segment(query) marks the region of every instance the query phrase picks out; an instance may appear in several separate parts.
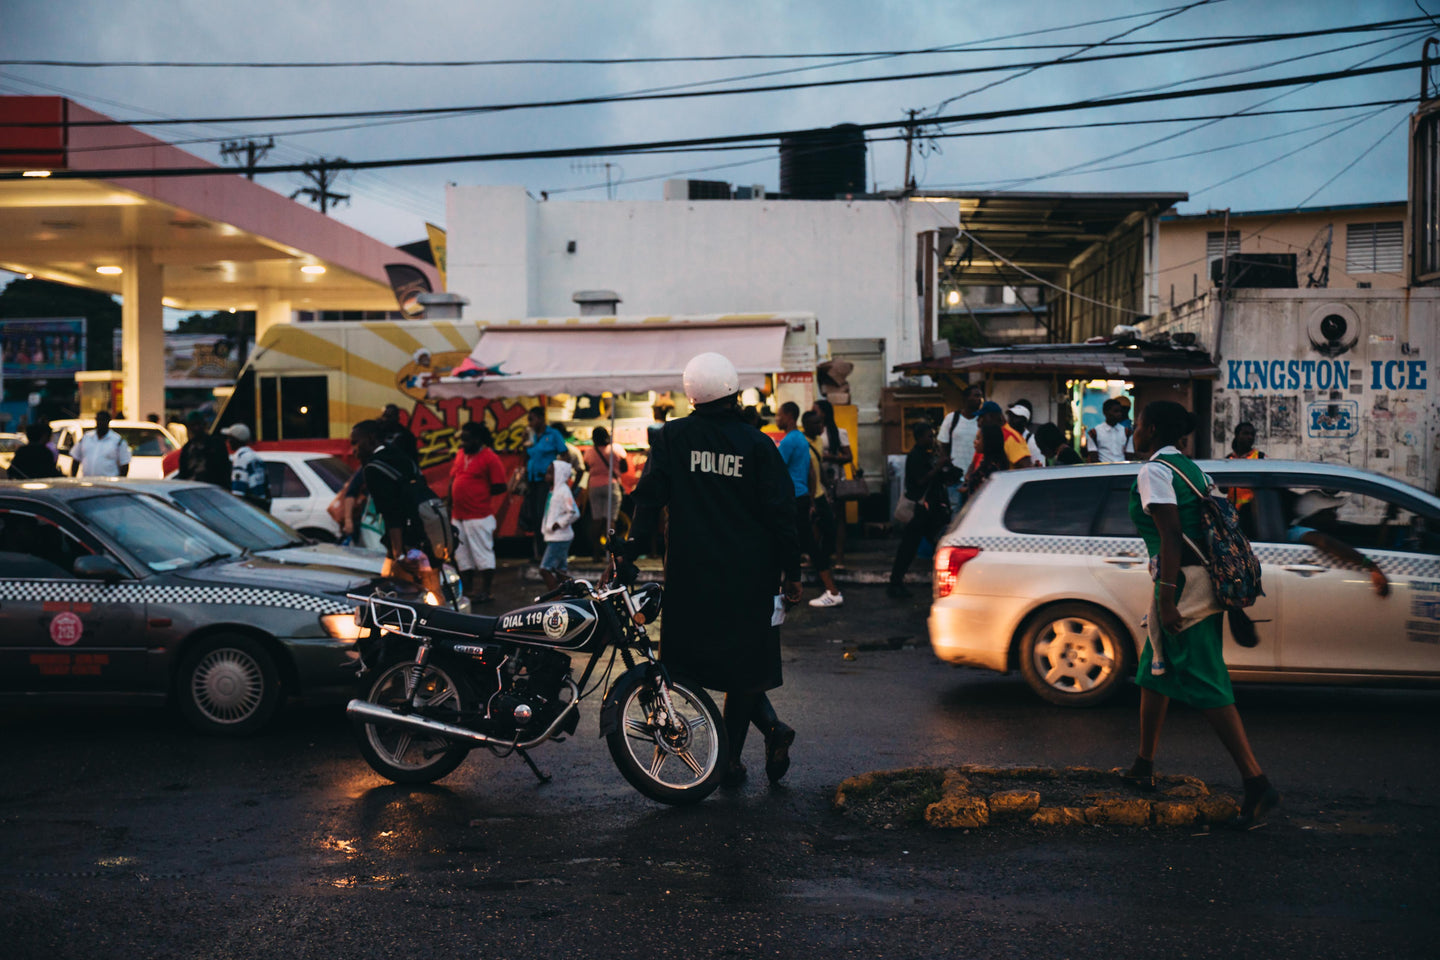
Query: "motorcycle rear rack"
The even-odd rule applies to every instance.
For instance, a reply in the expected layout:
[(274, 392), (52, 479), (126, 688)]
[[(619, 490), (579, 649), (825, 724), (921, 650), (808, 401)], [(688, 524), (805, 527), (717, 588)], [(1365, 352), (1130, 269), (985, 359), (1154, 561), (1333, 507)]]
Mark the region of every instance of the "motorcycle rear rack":
[(410, 606), (377, 596), (346, 595), (351, 599), (358, 600), (366, 605), (369, 623), (360, 623), (359, 626), (374, 626), (384, 633), (390, 633), (411, 639), (420, 640), (426, 639), (414, 632), (418, 616), (416, 611)]

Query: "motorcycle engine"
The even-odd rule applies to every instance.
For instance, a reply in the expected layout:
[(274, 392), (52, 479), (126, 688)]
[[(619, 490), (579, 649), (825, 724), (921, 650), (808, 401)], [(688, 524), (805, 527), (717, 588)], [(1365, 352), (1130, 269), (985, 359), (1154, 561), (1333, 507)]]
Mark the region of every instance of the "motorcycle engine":
[(570, 659), (563, 654), (548, 649), (525, 649), (505, 665), (506, 681), (504, 688), (491, 699), (489, 710), (491, 722), (498, 726), (531, 733), (543, 731), (566, 705), (559, 695), (570, 668)]

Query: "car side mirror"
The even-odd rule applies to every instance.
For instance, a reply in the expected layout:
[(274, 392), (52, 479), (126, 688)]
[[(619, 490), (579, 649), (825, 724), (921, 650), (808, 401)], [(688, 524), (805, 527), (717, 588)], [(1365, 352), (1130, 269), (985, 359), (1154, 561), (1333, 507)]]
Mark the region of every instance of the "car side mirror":
[(81, 578), (102, 580), (108, 583), (114, 583), (124, 578), (125, 574), (115, 561), (109, 557), (101, 555), (87, 555), (76, 559), (72, 568), (74, 573)]

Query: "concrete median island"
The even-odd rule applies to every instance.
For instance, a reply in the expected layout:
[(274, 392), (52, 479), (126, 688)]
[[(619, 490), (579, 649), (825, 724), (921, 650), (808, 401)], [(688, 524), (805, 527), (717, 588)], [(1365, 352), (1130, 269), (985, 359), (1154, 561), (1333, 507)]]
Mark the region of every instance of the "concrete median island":
[(1187, 776), (1156, 776), (1157, 791), (1143, 794), (1123, 787), (1118, 771), (1081, 767), (1054, 768), (1032, 767), (1006, 768), (968, 765), (950, 768), (921, 767), (868, 773), (845, 779), (835, 791), (834, 807), (872, 826), (890, 827), (922, 824), (935, 828), (976, 828), (1005, 824), (1057, 827), (1096, 825), (1140, 827), (1185, 827), (1226, 822), (1238, 814), (1238, 802), (1230, 796), (1213, 794), (1202, 780)]

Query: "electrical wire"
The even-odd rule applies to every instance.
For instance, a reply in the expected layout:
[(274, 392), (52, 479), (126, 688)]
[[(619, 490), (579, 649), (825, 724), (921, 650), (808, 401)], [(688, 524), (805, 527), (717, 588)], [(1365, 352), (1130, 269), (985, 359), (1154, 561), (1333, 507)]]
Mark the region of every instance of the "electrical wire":
[[(1285, 91), (1234, 112), (1229, 115), (1211, 119), (1184, 130), (1173, 132), (1138, 145), (1130, 147), (1060, 169), (1047, 174), (1007, 181), (1002, 189), (1011, 189), (1041, 180), (1052, 179), (1065, 174), (1080, 172), (1097, 172), (1088, 169), (1098, 164), (1146, 149), (1209, 127), (1224, 119), (1261, 115), (1257, 108), (1288, 97), (1307, 89), (1315, 84), (1304, 84), (1294, 89)], [(1408, 35), (1402, 42), (1375, 55), (1350, 65), (1349, 69), (1358, 68), (1390, 54), (1413, 41)]]
[[(759, 141), (770, 141), (812, 132), (808, 130), (787, 130), (711, 137), (519, 151), (347, 161), (330, 165), (335, 169), (376, 169), (456, 163), (548, 159), (658, 151), (668, 148), (720, 145)], [(1406, 61), (1369, 67), (1169, 92), (1133, 97), (1117, 97), (993, 110), (942, 118), (942, 122), (996, 119), (1033, 114), (1067, 112), (1148, 103), (1356, 78), (1413, 69), (1427, 61)], [(212, 167), (194, 168), (170, 168), (102, 170), (58, 170), (50, 173), (56, 179), (113, 179), (216, 175), (230, 172)], [(852, 125), (858, 131), (907, 127), (907, 121), (889, 121)], [(301, 168), (295, 165), (266, 165), (253, 168), (254, 173), (294, 172)], [(21, 171), (0, 172), (0, 181), (23, 178)]]
[[(574, 106), (715, 97), (927, 79), (1009, 70), (1017, 67), (1071, 65), (1193, 51), (1235, 45), (1241, 41), (1218, 41), (1162, 51), (1130, 51), (1067, 59), (1054, 59), (1029, 63), (982, 66), (916, 72), (875, 77), (856, 77), (708, 90), (664, 88), (670, 92), (645, 92), (494, 104), (281, 114), (160, 119), (135, 118), (88, 121), (0, 121), (0, 128), (79, 128), (97, 126), (151, 126), (235, 123), (281, 123), (317, 120), (408, 117), (441, 114), (484, 114)], [(950, 118), (929, 117), (929, 123), (954, 123)]]
[[(464, 60), (395, 60), (269, 61), (79, 60), (53, 59), (0, 59), (0, 66), (32, 66), (66, 68), (309, 69), (394, 67), (415, 68), (439, 68), (512, 66), (622, 65), (782, 60), (835, 59), (858, 57), (893, 57), (946, 54), (957, 52), (1007, 52), (1030, 49), (1065, 49), (1090, 46), (1084, 43), (1029, 44), (1004, 46), (979, 46), (988, 43), (1099, 25), (1184, 9), (1176, 6), (942, 46), (906, 49), (778, 53), (758, 53), (676, 56), (565, 58), (503, 58)], [(1253, 34), (1224, 34), (1200, 37), (1170, 38), (1128, 42), (1108, 40), (1106, 46), (1171, 44), (1258, 36)], [(1429, 17), (1409, 17), (1342, 28), (1357, 31), (1426, 22)], [(1276, 38), (1313, 35), (1308, 31), (1271, 35)]]

